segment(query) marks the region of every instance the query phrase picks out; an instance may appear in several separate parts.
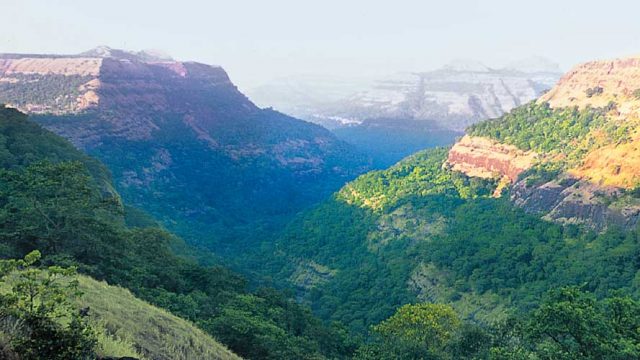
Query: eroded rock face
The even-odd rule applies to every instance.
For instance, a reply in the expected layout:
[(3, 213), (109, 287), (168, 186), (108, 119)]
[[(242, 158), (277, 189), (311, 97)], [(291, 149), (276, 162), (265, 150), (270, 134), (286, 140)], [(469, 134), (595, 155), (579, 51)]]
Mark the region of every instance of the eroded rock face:
[(325, 197), (368, 168), (367, 159), (322, 127), (299, 120), (269, 109), (260, 109), (238, 90), (221, 67), (192, 62), (182, 62), (148, 53), (99, 48), (79, 55), (69, 56), (34, 55), (0, 55), (0, 103), (6, 103), (33, 115), (34, 120), (102, 160), (111, 170), (120, 192), (128, 202), (147, 210), (170, 226), (189, 222), (189, 227), (205, 232), (218, 227), (224, 229), (202, 237), (233, 239), (230, 228), (249, 228), (248, 222), (283, 218)]
[[(146, 53), (133, 53), (105, 48), (100, 48), (75, 56), (21, 55), (14, 54), (0, 55), (0, 101), (29, 114), (65, 116), (92, 112), (92, 116), (101, 118), (102, 123), (94, 133), (89, 126), (75, 126), (67, 127), (60, 124), (51, 124), (53, 128), (80, 147), (91, 147), (102, 134), (114, 135), (130, 139), (141, 139), (150, 138), (152, 132), (162, 126), (154, 119), (157, 112), (169, 112), (181, 114), (193, 114), (210, 110), (212, 105), (218, 105), (224, 101), (228, 111), (234, 107), (242, 110), (243, 114), (232, 114), (244, 116), (259, 109), (238, 91), (222, 68), (193, 62), (181, 62), (152, 57)], [(190, 122), (196, 128), (202, 120), (193, 115)], [(195, 101), (185, 101), (185, 94), (193, 96)]]
[(581, 224), (593, 229), (600, 231), (612, 226), (618, 226), (622, 228), (631, 229), (637, 227), (640, 217), (640, 203), (635, 199), (628, 197), (620, 201), (615, 201), (619, 197), (623, 197), (624, 193), (618, 188), (601, 186), (588, 182), (569, 177), (555, 180), (540, 184), (528, 185), (525, 179), (514, 184), (511, 191), (511, 200), (517, 205), (529, 212), (543, 215), (545, 219), (567, 224)]
[[(629, 190), (638, 185), (640, 166), (640, 86), (640, 56), (623, 59), (589, 62), (577, 66), (563, 76), (557, 85), (537, 101), (549, 103), (552, 108), (577, 107), (606, 108), (607, 127), (618, 130), (616, 140), (606, 140), (602, 143), (596, 143), (600, 139), (608, 139), (602, 129), (594, 129), (590, 134), (595, 146), (576, 163), (550, 181), (540, 183), (535, 176), (519, 179), (519, 175), (536, 161), (557, 161), (548, 154), (532, 157), (512, 146), (497, 143), (492, 140), (466, 136), (451, 149), (448, 162), (451, 167), (470, 176), (487, 177), (507, 176), (513, 184), (510, 192), (512, 201), (527, 211), (540, 214), (547, 219), (563, 223), (583, 224), (598, 231), (610, 226), (619, 226), (625, 228), (636, 228), (640, 217), (640, 201)], [(559, 160), (567, 154), (554, 154)]]
[(536, 153), (523, 151), (512, 145), (501, 144), (496, 141), (486, 138), (466, 135), (452, 147), (448, 154), (447, 164), (453, 170), (462, 172), (471, 177), (492, 178), (500, 178), (507, 177), (511, 182), (515, 182), (520, 174), (531, 167), (536, 157)]
[(469, 125), (478, 121), (499, 116), (515, 107), (533, 100), (544, 91), (552, 87), (561, 75), (557, 66), (534, 63), (515, 64), (502, 69), (492, 69), (480, 63), (469, 61), (456, 61), (435, 71), (412, 73), (399, 73), (385, 78), (367, 79), (333, 79), (325, 77), (292, 77), (277, 80), (249, 91), (250, 96), (261, 105), (271, 106), (309, 121), (319, 123), (328, 128), (355, 126), (369, 119), (407, 119), (433, 121), (441, 128), (454, 131), (462, 131)]
[(588, 62), (577, 66), (563, 76), (555, 87), (541, 97), (539, 102), (547, 102), (553, 107), (566, 107), (575, 106), (584, 107), (588, 105), (594, 107), (604, 107), (611, 101), (617, 102), (621, 115), (625, 115), (638, 112), (640, 103), (633, 93), (640, 88), (640, 56), (620, 59)]

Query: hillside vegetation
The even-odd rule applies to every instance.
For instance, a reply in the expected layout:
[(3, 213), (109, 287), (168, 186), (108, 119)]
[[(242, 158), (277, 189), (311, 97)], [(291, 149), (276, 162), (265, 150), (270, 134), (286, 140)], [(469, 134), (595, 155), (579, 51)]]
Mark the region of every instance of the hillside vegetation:
[[(361, 358), (583, 359), (630, 359), (639, 357), (640, 333), (633, 323), (640, 294), (640, 231), (638, 227), (638, 125), (635, 101), (625, 102), (629, 97), (623, 81), (611, 81), (612, 90), (589, 87), (584, 99), (593, 99), (593, 105), (560, 107), (541, 101), (523, 105), (500, 117), (473, 125), (467, 132), (469, 141), (452, 157), (448, 149), (422, 150), (386, 170), (367, 173), (344, 186), (333, 198), (304, 213), (286, 227), (272, 249), (277, 256), (264, 270), (295, 289), (320, 317), (345, 322), (353, 331), (365, 334), (374, 340), (356, 353)], [(513, 166), (519, 153), (533, 160), (525, 167)], [(568, 81), (566, 85), (574, 94), (581, 85)], [(604, 76), (608, 76), (610, 67), (602, 66)]]
[(540, 160), (545, 166), (565, 170), (579, 167), (587, 155), (595, 150), (611, 144), (620, 145), (631, 141), (635, 128), (638, 124), (627, 121), (616, 121), (611, 114), (616, 112), (616, 103), (612, 102), (604, 108), (592, 108), (588, 107), (580, 110), (576, 107), (552, 109), (548, 103), (539, 103), (534, 102), (515, 109), (502, 117), (473, 125), (468, 129), (467, 133), (473, 136), (489, 137), (503, 143), (513, 145), (525, 151), (533, 151), (544, 156)]
[(105, 282), (100, 282), (86, 276), (80, 276), (78, 289), (83, 295), (76, 300), (80, 307), (89, 307), (89, 321), (98, 329), (99, 339), (99, 351), (104, 356), (129, 356), (144, 359), (188, 360), (193, 359), (240, 359), (206, 333), (192, 324), (166, 311), (137, 298), (129, 291), (123, 288), (109, 285)]
[[(318, 315), (325, 318), (342, 321), (358, 332), (367, 333), (371, 326), (387, 318), (401, 305), (421, 301), (450, 304), (461, 319), (486, 326), (535, 310), (548, 289), (574, 285), (603, 298), (617, 289), (637, 297), (640, 293), (640, 266), (635, 259), (640, 252), (640, 234), (636, 231), (624, 231), (614, 228), (600, 234), (575, 226), (564, 226), (547, 222), (512, 205), (507, 197), (493, 198), (496, 182), (468, 177), (443, 167), (447, 149), (436, 149), (422, 152), (408, 158), (388, 170), (369, 173), (348, 184), (330, 200), (303, 214), (287, 228), (275, 246), (281, 257), (271, 263), (271, 269), (282, 278), (289, 278)], [(306, 266), (310, 262), (330, 270), (325, 277), (318, 277)], [(309, 274), (309, 282), (299, 283), (300, 272)]]
[[(156, 226), (138, 211), (131, 211), (123, 206), (116, 192), (105, 192), (99, 184), (105, 178), (94, 175), (85, 164), (86, 156), (82, 155), (69, 143), (31, 123), (24, 115), (14, 110), (2, 108), (0, 112), (0, 127), (11, 130), (4, 131), (0, 176), (0, 253), (3, 258), (21, 258), (35, 250), (42, 252), (40, 264), (44, 266), (75, 266), (82, 273), (129, 289), (137, 296), (191, 321), (243, 357), (254, 359), (298, 359), (304, 356), (339, 358), (348, 356), (356, 347), (339, 325), (330, 326), (313, 317), (310, 311), (272, 289), (248, 290), (245, 279), (220, 266), (208, 267), (200, 266), (193, 260), (176, 255), (172, 249), (182, 247), (181, 239)], [(179, 351), (181, 345), (168, 343), (167, 348)], [(148, 227), (129, 227), (125, 224), (141, 224)], [(139, 347), (154, 349), (154, 342)], [(37, 142), (22, 142), (37, 136)]]

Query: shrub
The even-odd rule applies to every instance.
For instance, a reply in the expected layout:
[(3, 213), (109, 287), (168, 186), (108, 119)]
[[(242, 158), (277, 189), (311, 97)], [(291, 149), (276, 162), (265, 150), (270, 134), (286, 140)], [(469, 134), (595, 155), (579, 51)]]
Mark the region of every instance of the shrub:
[(49, 267), (46, 271), (31, 267), (40, 259), (40, 251), (33, 251), (20, 260), (0, 260), (0, 283), (6, 283), (11, 290), (7, 293), (0, 295), (0, 314), (3, 318), (16, 319), (22, 324), (11, 336), (11, 345), (23, 360), (39, 360), (94, 359), (95, 355), (96, 338), (94, 332), (85, 319), (73, 306), (71, 299), (81, 294), (77, 291), (78, 281), (72, 278), (75, 274), (75, 268)]
[(585, 92), (588, 98), (590, 98), (593, 96), (602, 94), (604, 90), (602, 87), (598, 86), (592, 88), (588, 88)]

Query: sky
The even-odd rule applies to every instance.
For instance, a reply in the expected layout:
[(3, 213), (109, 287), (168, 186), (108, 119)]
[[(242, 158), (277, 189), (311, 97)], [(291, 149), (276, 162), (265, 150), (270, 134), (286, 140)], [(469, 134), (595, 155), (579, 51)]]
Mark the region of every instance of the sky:
[(241, 89), (256, 87), (274, 78), (304, 74), (358, 77), (382, 76), (401, 71), (425, 71), (437, 68), (454, 59), (476, 59), (494, 68), (528, 56), (542, 56), (557, 62), (565, 70), (582, 61), (640, 54), (640, 0), (536, 0), (532, 1), (504, 0), (398, 0), (388, 1), (366, 0), (231, 0), (227, 1), (183, 0), (114, 0), (102, 1), (80, 0), (0, 0), (0, 52), (74, 54), (102, 45), (130, 50), (155, 49), (162, 50), (179, 60), (190, 60), (223, 66)]

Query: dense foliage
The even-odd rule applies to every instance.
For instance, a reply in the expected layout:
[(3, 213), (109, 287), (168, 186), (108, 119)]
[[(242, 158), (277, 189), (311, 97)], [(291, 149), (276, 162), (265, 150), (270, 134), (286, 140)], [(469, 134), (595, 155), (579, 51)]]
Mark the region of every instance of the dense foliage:
[[(491, 198), (496, 185), (489, 181), (468, 178), (441, 166), (447, 153), (442, 148), (419, 153), (387, 170), (366, 174), (349, 184), (332, 199), (303, 214), (286, 229), (273, 250), (276, 257), (265, 270), (275, 278), (288, 279), (321, 317), (344, 322), (354, 331), (365, 333), (375, 324), (390, 316), (396, 308), (406, 303), (421, 300), (451, 304), (461, 317), (485, 324), (507, 317), (515, 311), (528, 311), (536, 307), (540, 298), (548, 289), (566, 285), (580, 285), (600, 298), (621, 288), (635, 296), (640, 295), (640, 264), (637, 260), (640, 249), (640, 233), (612, 228), (598, 234), (573, 225), (564, 226), (547, 222), (512, 205), (507, 197)], [(310, 267), (310, 263), (329, 269), (322, 274)]]
[[(631, 359), (639, 357), (640, 267), (640, 231), (610, 228), (599, 234), (571, 225), (552, 224), (513, 206), (506, 197), (492, 198), (497, 183), (468, 177), (443, 167), (447, 149), (435, 149), (417, 153), (387, 170), (368, 173), (350, 183), (330, 199), (301, 214), (281, 232), (278, 239), (244, 254), (246, 267), (254, 266), (262, 277), (282, 286), (296, 288), (298, 301), (309, 304), (314, 313), (273, 289), (248, 290), (244, 279), (219, 266), (205, 267), (175, 254), (174, 249), (183, 246), (179, 239), (157, 226), (146, 214), (122, 205), (103, 168), (51, 134), (35, 127), (21, 114), (5, 109), (0, 118), (5, 121), (0, 160), (4, 165), (0, 174), (0, 256), (18, 258), (36, 249), (42, 251), (41, 263), (46, 266), (76, 266), (81, 272), (127, 287), (139, 296), (193, 322), (246, 359), (346, 358), (369, 359), (602, 359)], [(544, 105), (530, 105), (506, 115), (514, 118), (502, 125), (498, 119), (471, 131), (548, 155), (562, 149), (578, 157), (581, 143), (590, 144), (592, 129), (601, 129), (609, 140), (625, 141), (601, 119), (601, 111), (553, 110)], [(536, 169), (538, 176), (554, 176), (559, 169), (552, 167)], [(368, 337), (363, 345), (349, 336), (349, 331)], [(543, 132), (550, 126), (558, 126), (563, 136)], [(34, 145), (14, 138), (32, 138)]]
[(564, 161), (573, 165), (579, 160), (590, 150), (604, 143), (615, 143), (629, 140), (631, 124), (609, 121), (606, 116), (609, 111), (616, 110), (615, 102), (604, 108), (585, 108), (580, 111), (577, 107), (552, 109), (547, 103), (540, 103), (534, 102), (514, 109), (509, 113), (499, 118), (475, 124), (468, 129), (468, 134), (493, 138), (503, 143), (514, 145), (523, 150), (530, 150), (543, 154), (563, 154), (568, 158)]
[(79, 295), (77, 288), (77, 280), (73, 279), (75, 269), (52, 266), (44, 270), (31, 267), (40, 259), (39, 251), (33, 251), (20, 260), (0, 260), (0, 284), (10, 289), (0, 296), (0, 316), (2, 326), (0, 330), (10, 336), (10, 347), (25, 360), (65, 360), (70, 359), (89, 360), (95, 358), (96, 335), (80, 312), (73, 306), (72, 299)]
[[(446, 149), (435, 149), (417, 154), (387, 170), (365, 174), (347, 186), (332, 199), (303, 214), (289, 226), (275, 246), (275, 257), (264, 269), (271, 272), (274, 278), (288, 278), (293, 275), (311, 279), (311, 284), (298, 284), (316, 312), (322, 317), (342, 321), (358, 332), (366, 332), (369, 326), (382, 320), (400, 306), (415, 299), (415, 293), (408, 288), (407, 282), (415, 268), (421, 263), (420, 244), (444, 230), (445, 219), (464, 203), (463, 198), (471, 198), (490, 194), (493, 186), (491, 182), (473, 179), (442, 169), (442, 162), (446, 154)], [(333, 275), (317, 279), (307, 267), (309, 260), (336, 270)]]
[[(146, 223), (145, 219), (124, 219), (140, 213), (125, 214), (115, 192), (104, 192), (82, 161), (83, 157), (68, 143), (60, 141), (58, 137), (35, 126), (19, 113), (5, 108), (0, 115), (0, 123), (14, 131), (10, 136), (5, 132), (5, 144), (12, 144), (15, 138), (36, 136), (31, 131), (37, 131), (38, 142), (21, 144), (19, 152), (14, 153), (10, 145), (0, 161), (10, 165), (0, 169), (0, 231), (1, 256), (6, 257), (21, 257), (34, 250), (40, 250), (43, 256), (41, 262), (47, 265), (74, 265), (81, 271), (94, 277), (127, 287), (140, 296), (196, 323), (216, 337), (225, 341), (229, 347), (240, 355), (256, 359), (297, 359), (302, 354), (334, 358), (345, 357), (354, 350), (354, 346), (339, 327), (330, 327), (313, 317), (309, 311), (277, 292), (268, 290), (249, 292), (244, 279), (220, 267), (203, 267), (193, 261), (175, 255), (171, 247), (180, 246), (178, 238), (157, 227), (129, 228), (125, 224)], [(49, 157), (50, 151), (57, 144), (64, 148), (56, 157)]]
[(595, 296), (576, 287), (563, 287), (548, 292), (542, 300), (540, 306), (530, 312), (482, 327), (461, 320), (450, 306), (439, 304), (416, 304), (404, 306), (388, 319), (374, 327), (374, 340), (357, 351), (356, 359), (475, 359), (508, 360), (520, 359), (536, 360), (547, 359), (562, 360), (585, 359), (636, 359), (640, 354), (640, 335), (639, 326), (640, 302), (628, 296), (619, 294), (598, 301)]
[[(207, 248), (224, 258), (229, 265), (243, 257), (238, 255), (254, 247), (257, 241), (282, 226), (299, 211), (324, 199), (367, 168), (368, 162), (365, 157), (321, 127), (292, 118), (272, 110), (252, 109), (240, 93), (230, 94), (220, 89), (214, 95), (203, 91), (176, 91), (170, 95), (172, 103), (193, 104), (186, 113), (181, 109), (158, 111), (154, 109), (127, 109), (63, 116), (38, 115), (33, 118), (45, 126), (57, 129), (67, 129), (65, 136), (75, 128), (84, 129), (75, 137), (82, 138), (99, 133), (100, 143), (87, 146), (86, 152), (106, 164), (113, 174), (115, 186), (126, 203), (145, 210), (171, 231), (185, 239), (189, 244)], [(157, 127), (150, 137), (122, 136), (109, 127), (114, 117), (126, 119), (130, 117), (133, 129), (148, 118), (152, 118)]]

